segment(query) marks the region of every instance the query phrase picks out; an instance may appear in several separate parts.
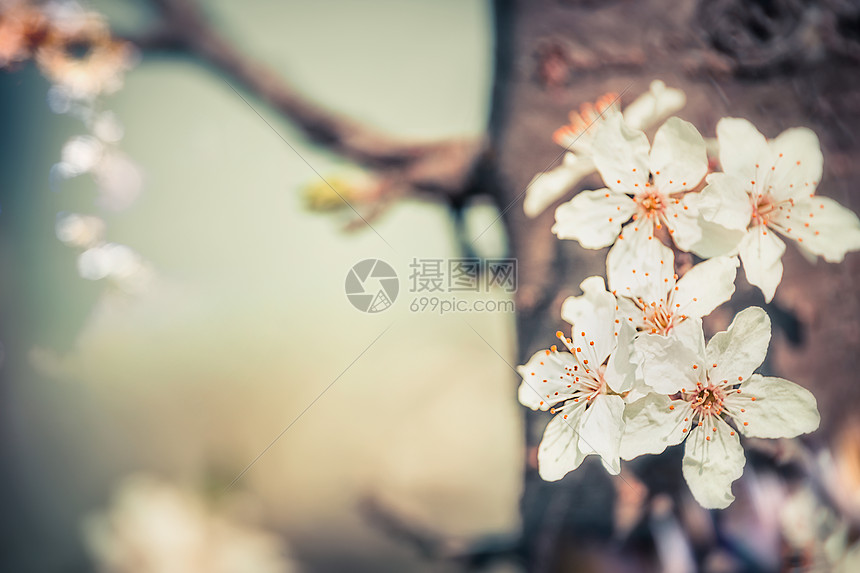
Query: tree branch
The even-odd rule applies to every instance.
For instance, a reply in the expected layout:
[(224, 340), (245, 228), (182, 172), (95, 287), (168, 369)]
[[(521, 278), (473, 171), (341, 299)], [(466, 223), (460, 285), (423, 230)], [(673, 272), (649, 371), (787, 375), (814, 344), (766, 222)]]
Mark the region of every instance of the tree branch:
[(309, 139), (361, 165), (397, 178), (417, 191), (445, 197), (449, 199), (476, 192), (476, 187), (469, 184), (477, 163), (484, 157), (485, 141), (483, 137), (451, 139), (427, 143), (406, 142), (378, 132), (360, 123), (339, 115), (314, 104), (288, 85), (276, 73), (241, 53), (211, 25), (194, 0), (152, 0), (160, 13), (160, 24), (156, 29), (137, 37), (125, 37), (143, 51), (169, 51), (189, 53), (236, 80), (245, 88), (296, 124)]

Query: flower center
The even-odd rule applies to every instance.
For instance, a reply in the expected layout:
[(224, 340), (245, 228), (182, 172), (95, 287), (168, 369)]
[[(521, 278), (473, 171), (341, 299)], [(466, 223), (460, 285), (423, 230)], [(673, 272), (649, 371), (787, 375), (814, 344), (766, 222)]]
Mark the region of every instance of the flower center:
[(707, 386), (702, 386), (697, 389), (691, 402), (692, 409), (702, 417), (707, 417), (711, 415), (720, 415), (723, 410), (723, 404), (725, 397), (725, 393), (722, 388), (710, 384)]
[(775, 203), (770, 195), (757, 195), (753, 194), (751, 197), (752, 209), (752, 214), (750, 224), (754, 225), (758, 224), (763, 225), (767, 225), (769, 221), (769, 216), (776, 207)]
[[(596, 397), (602, 394), (612, 393), (605, 379), (605, 373), (607, 366), (608, 358), (601, 364), (596, 366), (593, 362), (589, 365), (589, 359), (584, 356), (582, 347), (576, 347), (570, 338), (565, 337), (562, 332), (558, 331), (555, 336), (565, 345), (576, 360), (577, 364), (571, 367), (565, 367), (565, 375), (572, 379), (568, 385), (567, 398), (563, 404), (550, 409), (553, 414), (565, 411), (569, 408), (575, 408), (577, 404), (589, 408)], [(557, 346), (552, 346), (548, 353), (557, 351)]]
[(644, 217), (652, 217), (657, 218), (665, 211), (666, 201), (662, 194), (656, 191), (647, 191), (636, 196), (636, 200), (639, 205), (640, 211)]
[(645, 303), (643, 299), (631, 299), (634, 303), (642, 312), (644, 328), (639, 327), (640, 331), (656, 334), (666, 335), (673, 328), (676, 317), (671, 308), (664, 301)]

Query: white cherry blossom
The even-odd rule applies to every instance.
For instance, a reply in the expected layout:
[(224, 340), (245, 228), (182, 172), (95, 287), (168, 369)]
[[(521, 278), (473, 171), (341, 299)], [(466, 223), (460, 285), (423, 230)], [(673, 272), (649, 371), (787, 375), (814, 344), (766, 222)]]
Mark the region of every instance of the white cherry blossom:
[[(619, 320), (625, 320), (642, 336), (665, 336), (673, 333), (681, 323), (690, 318), (698, 319), (708, 315), (717, 307), (730, 299), (735, 290), (734, 282), (739, 264), (737, 257), (721, 256), (699, 263), (688, 270), (680, 280), (674, 272), (674, 255), (672, 250), (659, 243), (657, 264), (644, 267), (651, 270), (637, 270), (634, 263), (621, 269), (614, 269), (609, 275), (609, 286), (617, 299)], [(565, 306), (561, 315), (565, 317)]]
[[(659, 251), (659, 265), (655, 272), (637, 272), (635, 268), (622, 275), (610, 275), (609, 287), (616, 300), (615, 324), (624, 323), (635, 331), (634, 351), (640, 339), (650, 337), (674, 336), (684, 343), (695, 339), (696, 329), (701, 329), (700, 319), (709, 314), (717, 307), (730, 299), (735, 290), (734, 281), (739, 263), (736, 257), (718, 257), (693, 266), (680, 280), (674, 272), (674, 253), (661, 244)], [(587, 300), (571, 297), (563, 303), (561, 313), (563, 319), (574, 324), (584, 316), (598, 313), (597, 309), (589, 306)], [(641, 382), (641, 364), (634, 387), (626, 398), (630, 401), (649, 393), (649, 389)], [(640, 353), (635, 351), (633, 359), (638, 365), (642, 360)]]
[(660, 453), (668, 446), (687, 440), (683, 463), (683, 474), (696, 500), (705, 508), (725, 508), (734, 500), (731, 484), (742, 475), (746, 459), (737, 433), (758, 438), (789, 438), (817, 430), (820, 420), (815, 398), (806, 389), (784, 379), (753, 374), (765, 358), (770, 338), (770, 321), (766, 313), (758, 307), (750, 307), (737, 314), (727, 331), (716, 334), (706, 346), (700, 327), (693, 344), (684, 344), (672, 337), (651, 337), (641, 349), (646, 356), (643, 366), (644, 380), (655, 392), (628, 404), (625, 413), (625, 432), (621, 447), (622, 459), (631, 459), (639, 455)]
[(807, 128), (788, 129), (770, 142), (746, 119), (724, 118), (717, 125), (720, 159), (724, 172), (708, 175), (708, 184), (698, 198), (698, 207), (704, 221), (717, 224), (735, 232), (734, 248), (740, 255), (748, 281), (761, 289), (768, 303), (772, 299), (781, 280), (783, 268), (781, 259), (786, 247), (777, 233), (795, 242), (804, 254), (812, 258), (819, 255), (829, 262), (841, 262), (847, 252), (860, 249), (860, 221), (855, 214), (831, 199), (814, 195), (822, 174), (823, 158), (817, 136)]
[(602, 189), (582, 192), (556, 210), (556, 222), (552, 230), (560, 239), (576, 239), (584, 248), (597, 249), (615, 244), (607, 256), (608, 274), (622, 272), (636, 265), (644, 268), (650, 264), (654, 270), (659, 265), (660, 241), (653, 233), (665, 228), (677, 246), (686, 251), (701, 239), (701, 230), (697, 223), (698, 213), (687, 192), (696, 188), (707, 172), (708, 164), (704, 140), (692, 124), (674, 117), (666, 121), (658, 130), (652, 146), (643, 132), (629, 128), (618, 118), (609, 117), (596, 135), (593, 145), (594, 161), (607, 187)]
[(539, 472), (542, 478), (549, 481), (558, 480), (579, 466), (587, 455), (598, 454), (607, 471), (616, 475), (620, 473), (619, 447), (623, 431), (624, 393), (632, 387), (635, 367), (631, 359), (632, 330), (626, 326), (616, 330), (614, 297), (606, 291), (601, 277), (590, 277), (582, 283), (583, 296), (576, 297), (587, 312), (578, 316), (569, 339), (560, 331), (556, 334), (568, 350), (559, 352), (556, 346), (536, 353), (518, 371), (523, 380), (519, 389), (519, 402), (534, 410), (548, 410), (555, 415), (546, 428), (538, 453)]
[[(607, 116), (621, 114), (617, 94), (609, 93), (599, 98), (594, 104), (586, 103), (579, 110), (570, 112), (570, 124), (561, 127), (553, 134), (553, 140), (567, 151), (560, 166), (537, 174), (527, 186), (523, 210), (530, 218), (538, 215), (554, 202), (573, 189), (576, 184), (595, 171), (591, 148), (594, 135)], [(661, 80), (654, 80), (651, 84), (649, 90), (640, 96), (623, 111), (624, 122), (633, 129), (648, 129), (682, 108), (685, 104), (686, 97), (683, 91), (668, 87)]]

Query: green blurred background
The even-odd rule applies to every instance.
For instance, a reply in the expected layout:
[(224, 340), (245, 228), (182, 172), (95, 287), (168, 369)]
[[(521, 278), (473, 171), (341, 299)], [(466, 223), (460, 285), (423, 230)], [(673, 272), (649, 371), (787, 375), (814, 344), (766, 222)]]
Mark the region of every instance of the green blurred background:
[[(67, 138), (84, 132), (80, 121), (51, 113), (45, 100), (49, 85), (32, 66), (0, 76), (3, 154), (0, 158), (0, 289), (4, 354), (0, 392), (0, 511), (5, 541), (0, 569), (7, 571), (86, 571), (91, 569), (82, 540), (82, 519), (109, 506), (114, 491), (128, 475), (144, 472), (197, 493), (216, 505), (225, 496), (243, 495), (256, 500), (258, 522), (283, 538), (294, 560), (305, 570), (446, 570), (450, 566), (430, 563), (371, 524), (360, 509), (364, 500), (377, 499), (429, 530), (462, 539), (516, 531), (521, 480), (522, 432), (511, 369), (469, 326), (513, 364), (513, 314), (504, 312), (443, 316), (409, 311), (408, 265), (413, 257), (461, 257), (447, 207), (405, 199), (372, 224), (391, 247), (370, 230), (344, 231), (352, 212), (310, 213), (303, 204), (300, 190), (318, 177), (233, 91), (220, 74), (194, 59), (147, 55), (126, 77), (124, 89), (104, 101), (126, 128), (120, 148), (142, 167), (145, 184), (139, 200), (126, 212), (102, 213), (94, 206), (95, 188), (85, 176), (52, 191), (48, 174)], [(487, 119), (492, 60), (490, 3), (473, 1), (276, 2), (205, 2), (206, 12), (241, 51), (267, 64), (311, 100), (389, 133), (418, 140), (483, 133)], [(107, 218), (107, 239), (129, 245), (155, 266), (158, 279), (140, 295), (127, 295), (78, 277), (74, 252), (56, 240), (54, 225), (57, 212), (97, 213)], [(388, 260), (401, 276), (401, 297), (392, 309), (370, 316), (354, 309), (344, 295), (343, 279), (353, 263), (372, 256)], [(288, 121), (240, 89), (251, 104), (320, 173), (327, 177), (348, 169), (337, 157), (307, 143)], [(138, 30), (152, 18), (145, 5), (129, 0), (93, 3), (120, 33)], [(222, 489), (387, 327), (391, 327), (226, 495)], [(467, 211), (467, 228), (475, 236), (498, 216), (492, 206), (476, 204)], [(505, 241), (500, 223), (480, 239), (483, 253), (503, 255)]]

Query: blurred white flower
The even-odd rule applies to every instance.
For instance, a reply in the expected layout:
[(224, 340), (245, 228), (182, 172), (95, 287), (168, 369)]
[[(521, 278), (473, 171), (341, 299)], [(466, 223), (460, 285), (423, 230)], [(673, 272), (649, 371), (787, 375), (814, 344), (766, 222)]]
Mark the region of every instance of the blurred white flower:
[(62, 174), (66, 177), (74, 177), (91, 171), (102, 159), (105, 148), (101, 141), (91, 136), (86, 135), (73, 137), (64, 144), (61, 153), (61, 160), (60, 167)]
[(653, 80), (649, 86), (649, 90), (631, 103), (623, 112), (625, 123), (631, 128), (641, 130), (647, 130), (664, 120), (685, 106), (686, 102), (686, 95), (682, 90), (668, 87), (662, 80)]
[(116, 286), (128, 292), (139, 292), (146, 289), (154, 278), (154, 272), (149, 264), (137, 253), (127, 246), (114, 243), (101, 243), (86, 250), (78, 256), (78, 269), (81, 277), (90, 280), (110, 279)]
[(810, 257), (821, 256), (829, 262), (841, 262), (847, 252), (860, 249), (860, 221), (855, 214), (831, 199), (814, 195), (822, 174), (823, 159), (817, 136), (807, 128), (790, 128), (770, 142), (747, 120), (735, 118), (722, 118), (717, 125), (717, 136), (720, 146), (720, 161), (724, 172), (710, 175), (698, 201), (698, 206), (704, 220), (731, 230), (735, 233), (734, 251), (739, 252), (748, 281), (761, 289), (767, 302), (772, 299), (781, 280), (783, 268), (781, 261), (786, 245), (773, 231), (795, 241), (803, 253)]
[(93, 170), (93, 176), (98, 188), (97, 204), (101, 207), (113, 211), (120, 211), (130, 207), (139, 196), (143, 188), (143, 175), (138, 165), (124, 153), (115, 149), (113, 149), (104, 154)]
[(860, 542), (849, 546), (850, 529), (848, 520), (838, 515), (824, 504), (812, 488), (805, 486), (800, 488), (789, 496), (783, 505), (779, 514), (782, 533), (791, 548), (802, 560), (800, 564), (804, 571), (831, 571), (835, 573), (853, 573), (860, 570)]
[[(88, 135), (73, 137), (64, 144), (61, 154), (61, 161), (52, 167), (51, 174), (56, 183), (87, 173), (91, 174), (97, 186), (98, 194), (97, 203), (100, 207), (114, 211), (123, 210), (131, 206), (141, 193), (143, 186), (143, 174), (137, 164), (113, 145), (106, 144), (107, 138), (99, 138)], [(107, 124), (102, 127), (103, 135), (110, 137), (116, 136), (115, 128)]]
[(656, 391), (628, 405), (625, 413), (626, 429), (621, 445), (621, 458), (631, 459), (639, 455), (660, 453), (668, 446), (687, 440), (683, 464), (683, 474), (696, 500), (705, 508), (726, 508), (734, 499), (730, 485), (743, 474), (745, 456), (735, 429), (746, 436), (761, 438), (790, 438), (816, 430), (820, 421), (815, 398), (805, 389), (784, 379), (752, 374), (765, 358), (770, 338), (770, 320), (762, 308), (750, 307), (737, 314), (727, 331), (716, 334), (706, 346), (700, 327), (694, 344), (683, 344), (673, 337), (650, 337), (637, 347), (644, 357), (642, 367), (645, 383)]
[(128, 479), (121, 485), (109, 510), (89, 518), (83, 523), (86, 544), (101, 573), (288, 573), (298, 570), (285, 553), (283, 545), (276, 536), (256, 527), (238, 522), (207, 508), (200, 499), (169, 484), (146, 476), (137, 476)]
[(122, 125), (116, 115), (116, 114), (110, 111), (104, 111), (93, 116), (90, 122), (90, 128), (93, 134), (101, 140), (108, 143), (115, 143), (121, 140), (124, 134), (124, 130)]
[(66, 214), (58, 216), (55, 227), (55, 232), (58, 239), (66, 245), (79, 248), (87, 248), (96, 245), (102, 241), (105, 228), (105, 222), (100, 217), (76, 214)]
[[(570, 112), (570, 124), (561, 127), (553, 134), (553, 140), (567, 151), (560, 166), (546, 172), (538, 173), (527, 186), (523, 210), (530, 217), (537, 216), (558, 199), (570, 191), (584, 178), (595, 171), (592, 149), (592, 142), (597, 131), (607, 118), (620, 113), (617, 94), (609, 93), (604, 95), (593, 104), (589, 103), (583, 104), (579, 111)], [(624, 122), (632, 129), (647, 130), (683, 107), (686, 99), (683, 91), (667, 87), (661, 80), (653, 80), (649, 89), (626, 108), (623, 113)]]
[(568, 304), (569, 314), (574, 320), (572, 338), (565, 338), (560, 331), (557, 335), (570, 352), (558, 352), (554, 345), (550, 350), (539, 351), (524, 365), (517, 368), (523, 380), (519, 390), (519, 401), (534, 410), (549, 410), (556, 415), (547, 426), (538, 453), (539, 472), (542, 478), (549, 481), (557, 480), (578, 467), (588, 454), (597, 454), (611, 474), (620, 474), (619, 446), (623, 430), (624, 401), (620, 394), (630, 389), (633, 383), (635, 366), (630, 359), (633, 331), (624, 325), (618, 332), (615, 328), (615, 299), (605, 289), (602, 277), (587, 278), (581, 285), (584, 295), (573, 297)]

